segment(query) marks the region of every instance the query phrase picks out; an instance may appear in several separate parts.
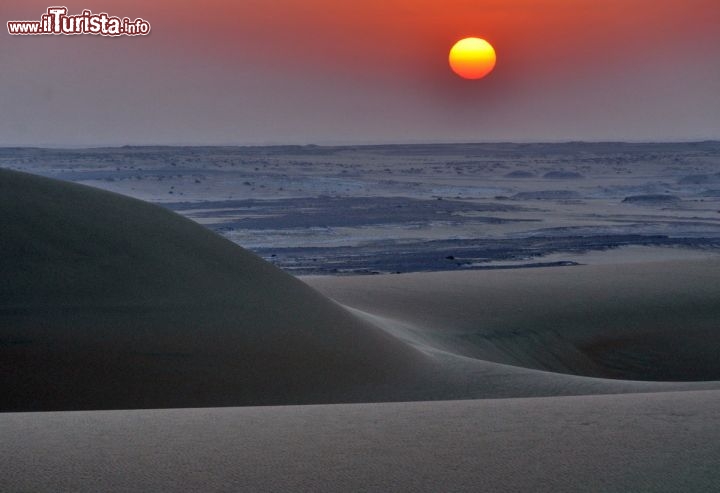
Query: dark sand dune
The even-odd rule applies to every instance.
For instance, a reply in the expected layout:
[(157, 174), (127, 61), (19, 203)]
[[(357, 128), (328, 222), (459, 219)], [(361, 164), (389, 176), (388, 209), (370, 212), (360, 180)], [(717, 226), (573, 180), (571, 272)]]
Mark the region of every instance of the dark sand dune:
[(404, 381), (427, 363), (428, 357), (356, 317), (292, 277), (197, 224), (158, 207), (107, 192), (0, 169), (0, 406), (4, 410), (97, 409), (353, 401), (378, 397), (392, 399), (385, 386)]
[(466, 401), (212, 409), (0, 414), (1, 458), (4, 473), (0, 483), (1, 490), (42, 492), (169, 491), (445, 492), (711, 492), (720, 489), (720, 391)]

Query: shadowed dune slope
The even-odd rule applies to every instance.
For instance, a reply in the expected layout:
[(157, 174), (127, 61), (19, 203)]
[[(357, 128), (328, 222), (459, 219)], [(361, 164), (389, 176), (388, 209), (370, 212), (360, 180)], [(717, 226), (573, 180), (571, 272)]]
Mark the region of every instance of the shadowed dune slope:
[(307, 282), (334, 299), (371, 317), (379, 317), (399, 324), (396, 334), (404, 339), (442, 348), (453, 353), (495, 362), (548, 371), (606, 378), (664, 381), (710, 381), (720, 379), (720, 276), (720, 259), (708, 259), (609, 265), (601, 265), (491, 271), (425, 273), (365, 278), (306, 278)]
[(393, 398), (392, 388), (429, 362), (427, 357), (372, 325), (353, 316), (306, 285), (210, 231), (160, 207), (91, 188), (0, 169), (0, 410), (92, 409), (211, 406), (350, 401)]

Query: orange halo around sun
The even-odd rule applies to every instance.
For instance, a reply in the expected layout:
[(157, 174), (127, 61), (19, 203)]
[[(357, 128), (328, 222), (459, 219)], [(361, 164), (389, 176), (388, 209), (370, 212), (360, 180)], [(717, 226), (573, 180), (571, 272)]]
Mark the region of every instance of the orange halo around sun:
[(453, 71), (458, 75), (466, 79), (479, 79), (484, 77), (494, 69), (496, 62), (496, 54), (494, 49), (491, 44), (484, 40), (479, 38), (470, 37), (458, 41), (451, 49), (449, 55), (449, 64)]

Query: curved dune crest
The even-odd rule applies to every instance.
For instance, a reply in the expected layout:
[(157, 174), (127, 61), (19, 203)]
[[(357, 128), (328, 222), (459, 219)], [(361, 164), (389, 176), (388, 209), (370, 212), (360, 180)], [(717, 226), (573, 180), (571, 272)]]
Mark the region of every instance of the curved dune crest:
[(353, 316), (306, 285), (209, 230), (164, 209), (140, 201), (86, 187), (0, 169), (0, 279), (0, 409), (7, 410), (96, 409), (354, 401), (380, 395), (391, 398), (383, 389), (426, 364), (427, 358), (418, 351)]

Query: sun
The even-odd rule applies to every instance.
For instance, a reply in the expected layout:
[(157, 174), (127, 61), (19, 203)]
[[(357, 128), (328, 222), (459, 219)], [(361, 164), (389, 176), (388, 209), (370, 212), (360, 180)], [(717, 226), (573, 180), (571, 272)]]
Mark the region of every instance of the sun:
[(453, 71), (459, 76), (466, 79), (480, 79), (486, 76), (494, 69), (496, 62), (496, 54), (492, 45), (483, 39), (472, 37), (468, 37), (457, 42), (450, 51), (449, 56), (449, 64)]

